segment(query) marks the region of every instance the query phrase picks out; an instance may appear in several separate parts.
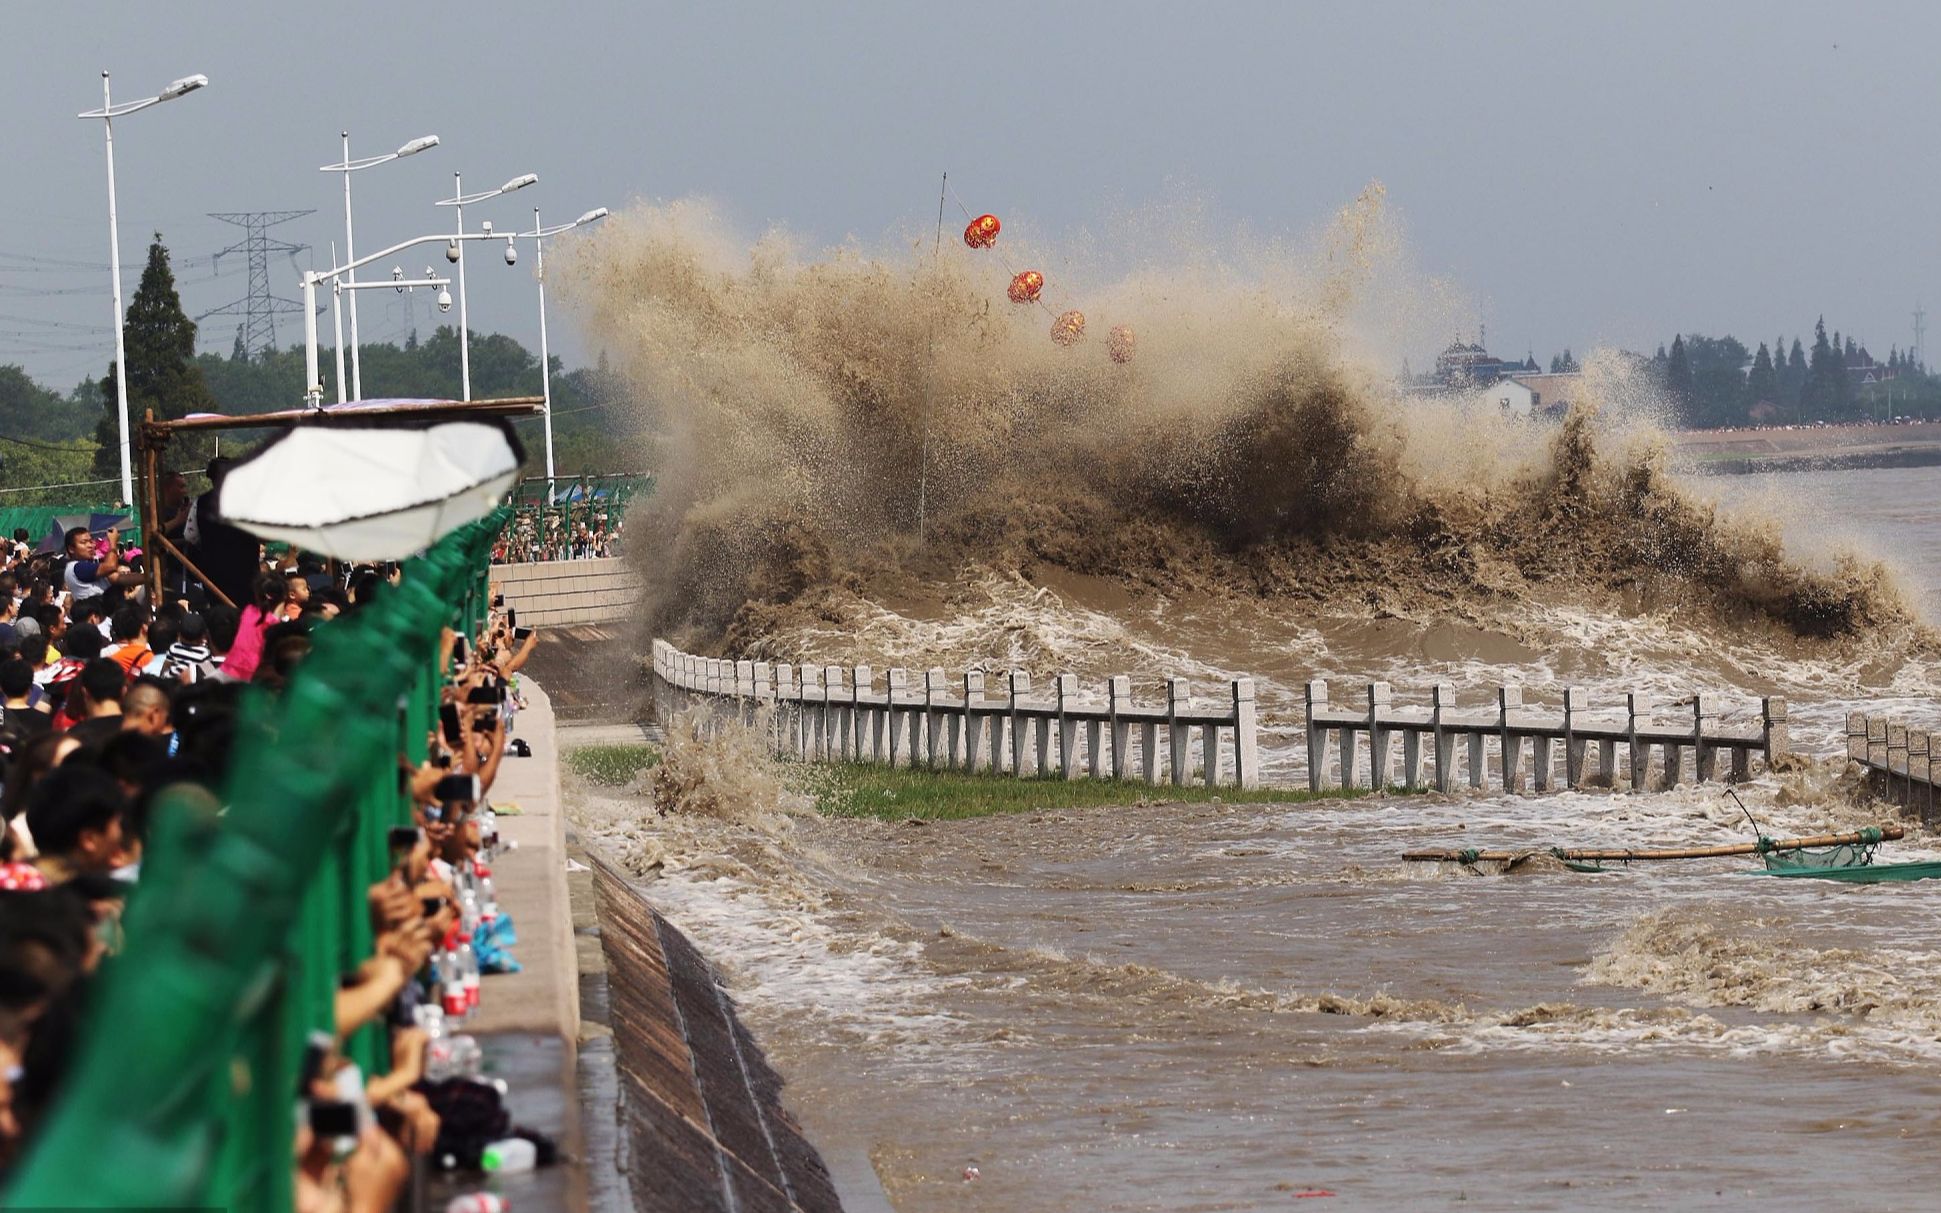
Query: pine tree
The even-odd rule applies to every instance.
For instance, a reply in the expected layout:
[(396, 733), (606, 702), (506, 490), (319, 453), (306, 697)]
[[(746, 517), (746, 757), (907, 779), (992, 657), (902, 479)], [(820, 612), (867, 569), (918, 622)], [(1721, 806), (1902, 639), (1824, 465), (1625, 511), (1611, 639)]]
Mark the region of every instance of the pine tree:
[(1829, 341), (1822, 317), (1815, 327), (1815, 339), (1808, 372), (1801, 396), (1801, 410), (1803, 417), (1817, 420), (1837, 418), (1845, 411), (1849, 396), (1843, 355), (1836, 331), (1835, 340)]
[(1779, 387), (1773, 361), (1766, 345), (1762, 342), (1757, 349), (1753, 365), (1747, 380), (1747, 392), (1753, 404), (1766, 403), (1777, 403), (1779, 398)]
[(1688, 427), (1693, 422), (1696, 394), (1696, 386), (1682, 334), (1674, 337), (1665, 365), (1665, 385), (1674, 418), (1680, 427)]
[[(131, 449), (134, 430), (151, 408), (157, 419), (178, 419), (192, 412), (214, 412), (215, 402), (195, 361), (196, 326), (184, 313), (175, 287), (168, 251), (157, 232), (149, 250), (148, 261), (125, 318), (124, 339), (128, 371), (127, 388)], [(95, 472), (103, 478), (120, 475), (119, 427), (116, 377), (122, 368), (112, 365), (101, 383), (104, 413), (96, 428)], [(168, 447), (170, 467), (191, 467), (202, 453), (203, 444), (179, 439)]]

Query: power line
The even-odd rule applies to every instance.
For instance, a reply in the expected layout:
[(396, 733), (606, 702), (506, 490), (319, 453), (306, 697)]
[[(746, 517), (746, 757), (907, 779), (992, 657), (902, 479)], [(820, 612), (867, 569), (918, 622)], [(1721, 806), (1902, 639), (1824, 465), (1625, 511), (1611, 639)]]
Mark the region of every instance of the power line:
[(62, 488), (81, 487), (104, 484), (119, 484), (118, 478), (101, 479), (25, 486), (0, 489), (0, 493), (16, 493), (31, 492)]
[(0, 435), (0, 440), (24, 446), (65, 453), (72, 453), (88, 449), (40, 442), (7, 435)]

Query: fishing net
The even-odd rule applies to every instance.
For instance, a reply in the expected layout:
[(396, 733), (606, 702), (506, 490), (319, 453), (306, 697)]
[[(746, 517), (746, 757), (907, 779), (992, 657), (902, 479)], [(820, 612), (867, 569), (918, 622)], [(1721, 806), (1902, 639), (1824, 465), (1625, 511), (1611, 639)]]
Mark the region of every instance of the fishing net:
[(1881, 835), (1877, 828), (1862, 830), (1862, 841), (1823, 848), (1800, 848), (1788, 850), (1767, 850), (1763, 857), (1768, 871), (1783, 871), (1871, 866)]

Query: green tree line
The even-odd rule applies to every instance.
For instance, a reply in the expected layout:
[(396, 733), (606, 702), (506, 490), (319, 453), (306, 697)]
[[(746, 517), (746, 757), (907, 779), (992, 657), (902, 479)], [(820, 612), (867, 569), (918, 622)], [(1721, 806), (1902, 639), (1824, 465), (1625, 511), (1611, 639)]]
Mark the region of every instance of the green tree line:
[[(245, 415), (298, 407), (303, 401), (304, 353), (300, 348), (249, 356), (238, 343), (228, 354), (195, 353), (197, 326), (182, 310), (166, 248), (158, 232), (127, 314), (124, 328), (131, 424), (151, 409), (156, 417), (172, 419), (199, 412)], [(18, 365), (0, 364), (0, 491), (0, 506), (112, 499), (119, 491), (115, 484), (26, 492), (36, 486), (116, 478), (120, 468), (116, 367), (110, 361), (100, 379), (88, 378), (64, 395), (35, 381)], [(567, 370), (557, 355), (551, 359), (556, 464), (560, 475), (641, 471), (638, 436), (643, 420), (625, 384), (607, 369), (604, 354), (597, 367)], [(458, 399), (462, 390), (457, 328), (442, 324), (421, 341), (415, 329), (403, 343), (364, 343), (359, 348), (366, 397)], [(538, 356), (509, 335), (473, 332), (470, 344), (473, 395), (476, 399), (543, 394)], [(184, 437), (173, 442), (165, 457), (168, 467), (197, 471), (214, 451), (213, 436)], [(528, 474), (544, 474), (543, 422), (534, 418), (515, 423), (528, 452)], [(266, 430), (225, 433), (222, 450), (239, 452), (265, 438)], [(322, 361), (325, 401), (335, 401), (334, 360), (326, 354)]]
[(1830, 335), (1822, 316), (1809, 339), (1779, 337), (1751, 348), (1734, 336), (1712, 337), (1698, 333), (1675, 335), (1669, 347), (1661, 345), (1650, 363), (1678, 423), (1686, 428), (1719, 428), (1752, 425), (1883, 422), (1898, 418), (1941, 419), (1941, 376), (1932, 375), (1912, 354), (1893, 347), (1885, 359), (1877, 359), (1864, 344), (1835, 330)]

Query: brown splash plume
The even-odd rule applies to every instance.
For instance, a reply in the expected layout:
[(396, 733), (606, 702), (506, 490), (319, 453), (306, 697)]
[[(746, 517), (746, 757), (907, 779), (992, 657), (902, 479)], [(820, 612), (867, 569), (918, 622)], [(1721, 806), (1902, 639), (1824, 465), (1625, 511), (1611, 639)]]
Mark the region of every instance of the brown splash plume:
[(1007, 303), (997, 262), (965, 250), (877, 258), (848, 247), (817, 260), (800, 255), (781, 235), (739, 244), (697, 203), (632, 208), (560, 254), (564, 280), (594, 343), (607, 350), (658, 424), (657, 493), (629, 525), (656, 633), (696, 648), (752, 649), (771, 624), (808, 609), (829, 589), (1045, 563), (1176, 590), (1298, 596), (1336, 607), (1412, 614), (1511, 602), (1538, 583), (1580, 594), (1591, 604), (1684, 608), (1814, 639), (1915, 624), (1884, 568), (1848, 561), (1816, 573), (1788, 561), (1772, 527), (1725, 524), (1664, 476), (1638, 402), (1650, 394), (1630, 359), (1592, 358), (1586, 384), (1603, 407), (1579, 407), (1560, 429), (1398, 396), (1356, 353), (1349, 320), (1383, 232), (1378, 188), (1349, 207), (1306, 277), (1278, 259), (1250, 278), (1210, 261), (1140, 272), (1083, 292), (1091, 333), (1126, 323), (1137, 333), (1137, 357), (1116, 364), (1101, 339), (1056, 346), (1041, 310)]

